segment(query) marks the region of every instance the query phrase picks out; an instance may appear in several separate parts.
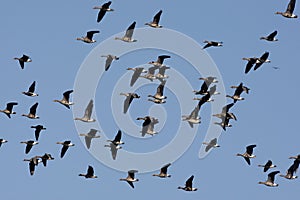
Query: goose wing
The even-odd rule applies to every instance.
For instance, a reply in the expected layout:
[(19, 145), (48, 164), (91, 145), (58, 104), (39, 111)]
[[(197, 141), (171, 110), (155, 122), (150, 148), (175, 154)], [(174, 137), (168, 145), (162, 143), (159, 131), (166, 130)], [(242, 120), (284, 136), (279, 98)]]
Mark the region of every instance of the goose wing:
[(240, 84), (236, 89), (234, 93), (234, 96), (240, 96), (243, 91), (243, 83), (240, 83)]
[(63, 158), (65, 154), (69, 147), (65, 145), (63, 145), (63, 148), (62, 146), (60, 157)]
[(224, 113), (224, 114), (228, 112), (230, 108), (235, 104), (233, 103), (232, 103), (225, 105), (222, 109), (222, 113)]
[(191, 188), (192, 188), (192, 184), (194, 177), (193, 175), (186, 181), (185, 186)]
[(7, 103), (6, 108), (8, 110), (11, 112), (12, 112), (13, 106), (18, 105), (18, 103), (16, 102), (9, 102), (11, 103)]
[(94, 170), (92, 166), (88, 166), (87, 175), (89, 176), (93, 176), (94, 174)]
[(135, 20), (127, 29), (125, 35), (125, 37), (132, 38), (132, 37), (136, 23)]
[(294, 10), (295, 6), (296, 0), (290, 0), (290, 1), (287, 8), (286, 12), (292, 14)]
[(129, 107), (133, 99), (134, 98), (132, 94), (128, 95), (130, 96), (127, 96), (125, 100), (124, 99), (123, 112), (124, 114), (127, 113)]
[(250, 71), (254, 64), (251, 60), (249, 61), (248, 62), (245, 69), (245, 74), (246, 74)]
[(161, 10), (154, 16), (153, 21), (153, 23), (158, 24), (159, 24), (160, 19), (162, 12), (162, 10)]
[(118, 131), (113, 141), (116, 142), (120, 142), (121, 140), (122, 134), (121, 130), (118, 130)]
[(100, 33), (100, 31), (88, 31), (86, 37), (91, 40), (92, 40), (94, 34), (96, 33)]
[(253, 149), (257, 146), (255, 145), (250, 145), (246, 147), (246, 153), (250, 155), (254, 154), (253, 153)]
[(30, 114), (35, 115), (36, 113), (36, 111), (38, 104), (39, 103), (35, 103), (30, 109)]
[(34, 80), (33, 82), (30, 87), (29, 86), (28, 92), (34, 93), (35, 89), (35, 85), (36, 83)]
[(91, 99), (88, 105), (85, 110), (84, 117), (85, 118), (86, 118), (90, 119), (91, 117), (93, 106), (93, 100)]
[(269, 172), (267, 182), (275, 183), (274, 182), (276, 173), (277, 174), (281, 172), (279, 171), (275, 171), (270, 173)]
[(99, 23), (103, 18), (106, 12), (106, 10), (102, 9), (100, 9), (99, 13), (98, 11), (97, 22)]
[(265, 172), (269, 169), (272, 164), (272, 161), (270, 160), (269, 159), (265, 165), (264, 169), (264, 173)]
[(270, 39), (274, 39), (277, 34), (277, 33), (276, 29), (275, 31), (268, 35), (267, 38)]
[(92, 138), (90, 137), (85, 136), (85, 142), (88, 149), (90, 149), (91, 142)]
[(29, 167), (30, 175), (32, 176), (34, 173), (35, 169), (35, 165), (33, 161), (31, 160), (29, 163)]
[(171, 58), (171, 56), (167, 55), (162, 55), (158, 56), (157, 62), (161, 64), (163, 64), (164, 60), (168, 58)]
[(269, 55), (269, 52), (265, 52), (259, 59), (259, 63), (256, 63), (255, 68), (254, 66), (254, 70), (257, 70), (267, 59)]
[(136, 68), (132, 76), (130, 84), (131, 88), (133, 86), (141, 74), (143, 72), (144, 68)]
[(161, 168), (161, 173), (166, 174), (167, 174), (167, 171), (168, 167), (172, 164), (170, 163), (169, 163), (165, 165)]
[(31, 144), (27, 144), (26, 147), (25, 152), (27, 155), (30, 151), (32, 147), (32, 145)]
[(69, 99), (70, 95), (73, 91), (74, 90), (69, 90), (63, 93), (63, 100), (67, 101), (68, 103), (69, 101)]
[(244, 157), (245, 161), (249, 164), (247, 165), (251, 165), (250, 158), (246, 157)]
[(135, 173), (139, 172), (136, 170), (131, 170), (129, 171), (128, 172), (128, 179), (132, 179), (132, 181), (135, 177)]

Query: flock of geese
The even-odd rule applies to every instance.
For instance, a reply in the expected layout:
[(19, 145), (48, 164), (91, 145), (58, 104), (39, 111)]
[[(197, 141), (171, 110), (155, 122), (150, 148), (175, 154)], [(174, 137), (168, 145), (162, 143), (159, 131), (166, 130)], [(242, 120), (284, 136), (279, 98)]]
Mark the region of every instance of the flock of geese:
[[(158, 80), (160, 83), (157, 88), (156, 93), (148, 95), (148, 100), (156, 104), (165, 104), (168, 98), (164, 94), (164, 88), (169, 77), (165, 72), (171, 68), (164, 64), (164, 60), (172, 57), (168, 55), (159, 55), (156, 61), (148, 62), (152, 66), (145, 70), (144, 67), (130, 68), (126, 69), (133, 71), (129, 85), (132, 87), (139, 78), (144, 78), (152, 82)], [(201, 108), (205, 103), (214, 101), (211, 96), (221, 94), (215, 90), (217, 85), (211, 85), (218, 82), (216, 77), (209, 76), (200, 78), (203, 82), (199, 90), (194, 91), (194, 95), (202, 95), (201, 98), (195, 96), (194, 100), (198, 101), (195, 107), (189, 115), (183, 115), (181, 120), (186, 121), (192, 129), (196, 124), (201, 124), (201, 118), (199, 114)], [(214, 124), (221, 126), (224, 131), (229, 127), (233, 127), (230, 123), (230, 119), (237, 120), (236, 116), (230, 110), (237, 102), (246, 99), (241, 96), (244, 91), (247, 95), (251, 90), (242, 83), (237, 86), (230, 86), (235, 90), (233, 95), (225, 95), (234, 101), (222, 107), (222, 112), (212, 115), (222, 120)], [(143, 137), (148, 134), (152, 136), (158, 133), (154, 129), (155, 124), (160, 123), (157, 118), (151, 116), (137, 117), (137, 120), (143, 120), (141, 134)], [(246, 75), (254, 67), (254, 71), (261, 67), (265, 63), (272, 62), (268, 59), (269, 51), (258, 57), (242, 58), (248, 62), (245, 69)], [(29, 169), (30, 175), (34, 175), (35, 169), (41, 161), (46, 168), (47, 161), (54, 160), (51, 154), (46, 153), (40, 156), (35, 156), (29, 159), (24, 159), (24, 161), (29, 162)], [(38, 140), (42, 131), (46, 130), (45, 126), (38, 124), (30, 127), (35, 130), (35, 140), (22, 141), (21, 143), (26, 145), (25, 150), (25, 154), (29, 154), (31, 150), (34, 146), (39, 144)], [(295, 174), (299, 166), (300, 160), (300, 155), (289, 158), (294, 160), (292, 164), (288, 169), (286, 174), (279, 175), (287, 179), (297, 179)], [(89, 123), (97, 121), (91, 117), (94, 103), (92, 98), (88, 103), (86, 108), (82, 117), (77, 117), (73, 120), (78, 120), (82, 122)], [(119, 94), (125, 96), (123, 109), (123, 113), (126, 114), (131, 104), (140, 97), (137, 93), (123, 92)], [(121, 149), (125, 143), (121, 140), (122, 133), (120, 129), (113, 140), (107, 140), (108, 144), (104, 146), (116, 150)], [(133, 37), (136, 22), (134, 21), (129, 26), (126, 31), (124, 36), (114, 38), (120, 40), (126, 42), (138, 42)], [(115, 11), (109, 6), (113, 3), (110, 1), (101, 6), (97, 6), (92, 9), (99, 9), (96, 22), (100, 23), (107, 12)], [(94, 138), (101, 138), (97, 133), (100, 130), (92, 129), (87, 133), (78, 135), (84, 137), (87, 149), (90, 149)], [(62, 99), (53, 101), (58, 103), (69, 109), (74, 103), (70, 101), (70, 96), (74, 90), (68, 90), (63, 93)], [(243, 157), (249, 166), (251, 164), (250, 160), (256, 157), (252, 152), (257, 145), (253, 144), (246, 147), (245, 153), (236, 155)], [(297, 15), (293, 14), (296, 0), (290, 0), (287, 8), (285, 12), (275, 12), (287, 18), (297, 18)], [(274, 187), (279, 186), (275, 181), (275, 176), (281, 171), (274, 171), (268, 174), (267, 180), (259, 183), (267, 186)], [(125, 181), (134, 189), (134, 183), (140, 180), (134, 177), (138, 170), (129, 170), (127, 178), (121, 178), (120, 181)], [(154, 16), (152, 21), (144, 24), (153, 28), (163, 28), (159, 23), (163, 10), (159, 10)], [(8, 102), (4, 110), (0, 110), (3, 113), (10, 119), (16, 112), (12, 109), (19, 104), (16, 102)], [(93, 38), (94, 35), (100, 33), (97, 29), (86, 33), (87, 35), (76, 39), (88, 43), (93, 43), (97, 42)], [(62, 146), (60, 153), (60, 158), (64, 157), (69, 148), (75, 146), (70, 140), (56, 142)], [(193, 187), (193, 183), (194, 175), (191, 175), (186, 181), (184, 186), (180, 186), (177, 188), (187, 191), (197, 191), (197, 188)], [(37, 102), (30, 107), (28, 114), (21, 114), (30, 119), (38, 119), (37, 110), (39, 103)], [(162, 166), (159, 174), (153, 174), (154, 177), (167, 178), (172, 176), (167, 172), (171, 162)], [(206, 146), (205, 151), (207, 152), (214, 148), (221, 147), (217, 142), (217, 138), (213, 138), (207, 142), (202, 142)], [(108, 71), (111, 65), (114, 60), (120, 60), (116, 55), (101, 55), (106, 58), (105, 65), (105, 71)], [(21, 93), (30, 97), (35, 97), (40, 96), (35, 91), (36, 82), (34, 80), (28, 89), (29, 90)], [(27, 55), (23, 55), (21, 58), (13, 58), (18, 61), (23, 70), (25, 67), (25, 63), (29, 63), (33, 60)], [(205, 40), (203, 49), (211, 47), (219, 47), (223, 46), (223, 42), (209, 41)], [(87, 178), (96, 178), (93, 167), (89, 165), (86, 173), (78, 175)], [(270, 34), (259, 39), (274, 42), (278, 40), (274, 37), (278, 34), (276, 30)], [(263, 168), (265, 173), (270, 169), (276, 167), (270, 159), (263, 165), (257, 165)], [(2, 138), (0, 141), (0, 146), (8, 141)], [(114, 155), (112, 159), (117, 159)]]

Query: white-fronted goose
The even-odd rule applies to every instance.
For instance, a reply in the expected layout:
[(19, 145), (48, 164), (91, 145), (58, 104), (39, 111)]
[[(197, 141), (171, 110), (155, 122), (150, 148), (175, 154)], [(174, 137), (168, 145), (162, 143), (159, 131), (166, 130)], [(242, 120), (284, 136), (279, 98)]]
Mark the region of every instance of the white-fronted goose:
[(294, 175), (294, 174), (297, 170), (299, 166), (300, 160), (296, 159), (293, 163), (289, 168), (286, 173), (286, 175), (284, 175), (280, 174), (280, 176), (285, 178), (288, 179), (295, 179), (299, 177)]
[(242, 58), (242, 60), (247, 60), (248, 61), (245, 69), (245, 74), (247, 74), (251, 69), (256, 62), (257, 62), (258, 58), (256, 57), (252, 57), (250, 58)]
[(22, 161), (28, 161), (29, 163), (29, 171), (31, 176), (33, 176), (35, 171), (35, 166), (38, 166), (38, 163), (42, 161), (38, 159), (40, 158), (37, 156), (34, 157), (29, 159), (25, 159)]
[(149, 67), (147, 73), (147, 74), (139, 76), (140, 77), (146, 78), (147, 79), (151, 81), (152, 83), (156, 78), (155, 74), (154, 76), (155, 70), (157, 70), (159, 67), (155, 65), (153, 67)]
[(36, 115), (36, 111), (38, 104), (39, 103), (36, 103), (32, 106), (31, 107), (29, 113), (30, 114), (23, 114), (21, 115), (29, 118), (32, 119), (39, 119), (39, 116)]
[(35, 129), (35, 135), (36, 141), (38, 141), (40, 133), (42, 130), (46, 130), (46, 128), (42, 125), (35, 125), (37, 126), (32, 126), (30, 127)]
[(28, 154), (34, 145), (40, 144), (39, 143), (39, 142), (31, 140), (27, 141), (23, 141), (19, 143), (24, 144), (26, 144), (25, 153), (26, 154)]
[(111, 143), (107, 145), (104, 145), (104, 147), (109, 147), (111, 152), (112, 158), (114, 160), (116, 160), (117, 155), (117, 151), (122, 148), (122, 147), (118, 145), (119, 146), (117, 146), (112, 143)]
[(93, 40), (93, 35), (97, 33), (100, 33), (100, 31), (96, 30), (98, 31), (88, 31), (86, 35), (86, 36), (79, 38), (76, 39), (79, 40), (80, 40), (86, 43), (95, 43), (96, 41), (97, 40)]
[(257, 146), (255, 145), (250, 145), (246, 147), (246, 152), (242, 154), (238, 153), (237, 156), (240, 156), (244, 158), (248, 164), (248, 165), (252, 164), (250, 162), (250, 158), (254, 158), (257, 156), (253, 155), (253, 149)]
[(42, 159), (42, 162), (45, 168), (47, 165), (47, 161), (50, 160), (54, 160), (54, 159), (51, 154), (47, 153), (46, 153), (42, 156), (40, 156), (38, 157)]
[(107, 140), (107, 142), (110, 142), (116, 146), (116, 147), (121, 148), (121, 146), (119, 145), (126, 144), (122, 141), (121, 140), (122, 134), (121, 130), (118, 130), (118, 131), (114, 139), (115, 140)]
[(132, 39), (132, 38), (134, 30), (136, 24), (135, 20), (127, 29), (125, 35), (122, 37), (121, 38), (117, 37), (116, 36), (115, 40), (120, 40), (126, 42), (135, 42), (138, 40)]
[(32, 59), (28, 56), (23, 54), (23, 56), (19, 58), (15, 57), (14, 59), (19, 61), (19, 63), (22, 69), (24, 69), (24, 63), (27, 62), (32, 62)]
[(199, 106), (199, 103), (198, 103), (191, 113), (191, 114), (187, 116), (188, 115), (183, 115), (182, 118), (183, 121), (187, 121), (189, 124), (192, 129), (193, 127), (193, 125), (196, 124), (200, 124), (201, 122), (201, 116), (200, 118), (199, 113), (201, 106)]
[(162, 28), (161, 24), (160, 26), (159, 23), (162, 12), (162, 10), (160, 10), (153, 18), (153, 20), (154, 21), (150, 22), (144, 24), (154, 28)]
[(210, 140), (210, 142), (203, 142), (203, 144), (207, 145), (205, 149), (205, 152), (207, 152), (212, 148), (216, 148), (221, 146), (217, 144), (217, 138), (212, 138), (214, 139)]
[(92, 8), (95, 9), (99, 9), (99, 10), (98, 14), (97, 19), (98, 24), (103, 18), (107, 11), (113, 11), (115, 10), (108, 7), (110, 6), (112, 2), (110, 1), (108, 2), (101, 5), (103, 6), (96, 6)]
[(153, 95), (148, 95), (148, 97), (149, 97), (160, 100), (167, 99), (167, 97), (163, 95), (164, 91), (164, 88), (166, 81), (163, 81), (157, 88), (157, 90), (155, 94)]
[(201, 87), (199, 91), (194, 90), (193, 92), (197, 95), (200, 94), (200, 95), (204, 95), (208, 93), (209, 86), (213, 83), (217, 83), (218, 82), (216, 78), (217, 77), (208, 76), (210, 77), (199, 78), (199, 80), (204, 80), (203, 85), (202, 83)]
[(134, 182), (136, 182), (140, 180), (136, 178), (135, 177), (135, 173), (139, 172), (136, 170), (130, 170), (129, 169), (127, 178), (121, 178), (120, 181), (126, 181), (133, 189), (134, 187), (133, 181)]
[(206, 41), (202, 42), (207, 44), (202, 48), (205, 49), (212, 46), (217, 47), (223, 46), (223, 42), (210, 41), (204, 40)]
[(16, 102), (9, 102), (11, 103), (7, 103), (6, 108), (5, 110), (0, 110), (0, 112), (4, 113), (5, 114), (9, 117), (7, 118), (11, 118), (10, 114), (11, 115), (12, 114), (16, 114), (16, 112), (12, 111), (13, 107), (14, 106), (19, 104)]
[(159, 57), (158, 55), (157, 61), (152, 61), (147, 64), (151, 64), (155, 66), (162, 67), (163, 65), (164, 60), (168, 58), (171, 58), (171, 56), (167, 55), (160, 55)]
[(142, 129), (141, 134), (142, 132), (142, 137), (143, 137), (147, 134), (151, 135), (154, 136), (152, 135), (159, 133), (155, 131), (154, 130), (154, 125), (158, 123), (159, 123), (158, 119), (153, 117), (147, 116), (143, 117), (138, 117), (137, 120), (144, 120), (143, 124), (142, 125)]
[(232, 103), (229, 103), (231, 104), (228, 104), (224, 106), (223, 107), (221, 113), (217, 114), (213, 114), (213, 116), (217, 117), (223, 119), (221, 118), (228, 117), (231, 119), (237, 120), (236, 116), (232, 113), (229, 112), (229, 109), (236, 104)]
[(269, 63), (272, 61), (268, 60), (269, 52), (266, 52), (259, 58), (258, 59), (256, 62), (256, 66), (255, 64), (254, 70), (256, 70), (264, 63)]
[(246, 98), (240, 97), (240, 96), (243, 91), (244, 91), (243, 87), (243, 83), (239, 83), (241, 84), (236, 88), (233, 96), (227, 95), (225, 96), (230, 98), (233, 99), (234, 103), (237, 103), (235, 102), (243, 100)]
[(290, 0), (290, 1), (287, 8), (285, 12), (277, 12), (274, 14), (279, 14), (283, 16), (283, 17), (290, 18), (297, 18), (298, 16), (294, 14), (293, 14), (295, 6), (296, 0)]
[(3, 143), (7, 143), (8, 141), (4, 139), (1, 138), (0, 141), (0, 147), (1, 147)]
[(268, 160), (266, 164), (264, 165), (258, 165), (258, 167), (262, 167), (265, 169), (262, 171), (266, 172), (271, 168), (275, 168), (276, 166), (277, 165), (273, 165), (271, 160)]
[(171, 176), (171, 175), (167, 173), (168, 167), (172, 164), (170, 163), (169, 163), (165, 165), (160, 169), (160, 173), (158, 174), (154, 174), (151, 176), (156, 176), (162, 178), (172, 177)]
[(33, 82), (29, 88), (27, 92), (22, 92), (22, 94), (33, 97), (36, 96), (38, 96), (37, 92), (36, 94), (35, 91), (35, 86), (36, 82), (34, 80)]
[(197, 188), (194, 188), (192, 187), (193, 183), (194, 176), (193, 175), (186, 181), (185, 186), (186, 187), (183, 187), (179, 186), (178, 189), (181, 189), (187, 191), (197, 191)]
[(260, 40), (264, 40), (274, 42), (272, 41), (277, 41), (279, 40), (274, 37), (277, 35), (277, 31), (275, 29), (275, 31), (268, 35), (269, 36), (263, 37), (265, 36), (261, 37), (260, 36)]
[(60, 100), (54, 100), (52, 101), (57, 102), (63, 105), (69, 109), (70, 109), (70, 105), (74, 105), (74, 103), (69, 101), (70, 95), (72, 92), (73, 94), (73, 90), (69, 90), (63, 93), (63, 98)]
[(113, 60), (119, 60), (119, 57), (118, 57), (114, 55), (108, 54), (110, 55), (103, 55), (100, 57), (106, 57), (105, 66), (105, 71), (107, 71), (110, 67), (112, 63)]
[(92, 166), (88, 166), (87, 173), (85, 174), (79, 174), (79, 176), (84, 176), (86, 178), (99, 178), (95, 175), (94, 174), (94, 170)]
[(91, 99), (88, 104), (85, 110), (84, 116), (81, 118), (76, 118), (73, 120), (79, 120), (83, 122), (95, 122), (96, 120), (91, 118), (93, 106), (93, 100)]
[(126, 96), (126, 100), (125, 98), (123, 108), (123, 113), (126, 114), (130, 105), (131, 104), (133, 99), (135, 98), (139, 99), (140, 97), (138, 94), (134, 93), (120, 93), (120, 95), (122, 95)]
[(279, 171), (275, 171), (268, 174), (268, 179), (264, 182), (259, 182), (259, 184), (263, 184), (270, 187), (276, 187), (279, 185), (275, 183), (274, 182), (276, 173), (277, 174), (281, 172)]
[(91, 140), (94, 138), (100, 138), (100, 136), (95, 134), (100, 130), (93, 129), (89, 129), (91, 130), (86, 134), (79, 134), (80, 136), (84, 136), (85, 138), (85, 139), (86, 146), (89, 150), (91, 145)]
[(147, 73), (146, 69), (145, 71), (143, 67), (138, 67), (136, 68), (127, 68), (127, 70), (130, 70), (134, 71), (134, 72), (131, 78), (130, 84), (131, 88), (135, 83), (142, 73)]
[(66, 141), (62, 142), (58, 142), (55, 144), (60, 144), (64, 146), (62, 147), (60, 157), (63, 158), (66, 152), (70, 146), (74, 146), (76, 145), (70, 142), (72, 141)]

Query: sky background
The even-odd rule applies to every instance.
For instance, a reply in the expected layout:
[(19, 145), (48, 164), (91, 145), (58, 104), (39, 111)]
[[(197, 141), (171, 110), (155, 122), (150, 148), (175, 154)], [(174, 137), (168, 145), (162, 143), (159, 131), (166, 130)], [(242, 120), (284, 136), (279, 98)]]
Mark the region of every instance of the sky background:
[[(1, 196), (6, 199), (16, 199), (28, 194), (33, 199), (51, 199), (59, 197), (77, 199), (87, 197), (91, 199), (106, 198), (139, 198), (148, 199), (157, 198), (192, 199), (207, 198), (246, 199), (261, 198), (282, 199), (288, 194), (292, 197), (298, 196), (299, 180), (287, 180), (280, 177), (276, 177), (279, 188), (270, 188), (257, 184), (258, 181), (266, 181), (267, 175), (256, 165), (263, 164), (270, 158), (283, 174), (293, 162), (287, 157), (299, 154), (298, 117), (298, 73), (299, 19), (288, 19), (275, 15), (275, 11), (285, 11), (288, 1), (256, 0), (249, 2), (235, 0), (202, 2), (188, 1), (139, 1), (135, 0), (113, 1), (111, 6), (115, 11), (107, 14), (100, 24), (96, 23), (97, 11), (93, 7), (105, 3), (101, 1), (58, 1), (44, 2), (11, 0), (3, 2), (1, 8), (1, 54), (0, 58), (1, 70), (1, 94), (0, 107), (4, 109), (7, 102), (15, 101), (20, 104), (13, 109), (18, 113), (9, 120), (3, 113), (1, 117), (0, 137), (10, 141), (0, 147), (1, 169)], [(203, 46), (203, 40), (224, 41), (224, 48), (210, 48), (206, 50), (217, 66), (228, 94), (234, 94), (231, 85), (237, 85), (242, 82), (251, 89), (249, 94), (242, 95), (246, 100), (238, 103), (232, 109), (238, 119), (219, 139), (220, 148), (213, 150), (206, 158), (199, 160), (198, 154), (211, 120), (211, 106), (207, 103), (200, 112), (202, 123), (198, 125), (194, 141), (185, 153), (169, 167), (169, 172), (173, 177), (166, 179), (152, 177), (153, 172), (137, 174), (138, 182), (134, 191), (127, 183), (119, 182), (119, 178), (126, 177), (127, 173), (110, 168), (100, 162), (87, 150), (79, 137), (73, 118), (73, 112), (51, 100), (61, 99), (64, 91), (74, 88), (74, 84), (79, 68), (91, 51), (100, 56), (100, 49), (93, 51), (95, 47), (108, 38), (125, 30), (134, 21), (138, 22), (136, 27), (143, 28), (145, 22), (149, 22), (160, 9), (164, 10), (160, 22), (164, 27), (185, 34)], [(121, 110), (124, 98), (111, 92), (118, 78), (127, 72), (126, 67), (137, 67), (157, 58), (161, 54), (169, 54), (173, 57), (164, 62), (173, 69), (181, 72), (195, 90), (203, 83), (196, 78), (201, 77), (183, 57), (161, 50), (147, 49), (126, 54), (116, 61), (97, 87), (95, 97), (95, 106), (97, 117), (101, 124), (101, 138), (93, 140), (92, 147), (101, 145), (102, 150), (98, 154), (110, 156), (109, 150), (102, 147), (105, 137), (112, 139), (120, 128), (113, 118), (110, 108), (111, 99), (119, 100)], [(148, 114), (148, 109), (162, 119), (158, 127), (162, 130), (157, 136), (142, 138), (125, 132), (122, 137), (125, 142), (124, 151), (147, 153), (161, 148), (176, 136), (177, 124), (182, 124), (187, 131), (183, 133), (190, 137), (193, 131), (180, 119), (181, 115), (190, 113), (196, 104), (193, 100), (181, 114), (176, 95), (167, 89), (165, 93), (168, 97), (166, 105), (154, 106), (145, 100), (147, 94), (156, 93), (157, 81), (137, 89), (144, 98), (134, 102), (128, 114), (134, 118)], [(260, 69), (244, 74), (246, 62), (241, 58), (261, 55), (269, 50), (271, 63), (262, 65)], [(21, 160), (46, 153), (51, 153), (55, 160), (49, 162), (47, 167), (38, 166), (33, 177), (29, 176), (28, 163)], [(29, 126), (42, 124), (48, 129), (41, 133), (38, 146), (33, 147), (28, 155), (24, 154), (25, 145), (19, 142), (34, 139), (34, 131)], [(243, 158), (235, 156), (236, 153), (244, 153), (246, 145), (257, 144), (254, 154), (258, 157), (252, 160), (252, 165), (248, 166)], [(100, 30), (100, 34), (95, 35), (96, 44), (85, 44), (75, 38), (85, 35), (87, 30)], [(198, 191), (189, 193), (177, 190), (191, 175), (195, 175), (194, 184)], [(76, 146), (70, 148), (63, 159), (59, 158), (61, 146), (54, 143), (70, 139)], [(37, 110), (40, 120), (32, 120), (22, 117), (35, 102), (40, 102)], [(88, 165), (93, 165), (98, 180), (86, 180), (77, 174), (86, 172)], [(32, 57), (33, 63), (26, 63), (23, 71), (13, 57), (21, 57), (23, 53)], [(33, 98), (22, 95), (35, 79), (36, 83), (36, 91), (41, 96)], [(278, 31), (278, 42), (271, 43), (259, 40), (260, 36), (265, 36), (274, 31)], [(99, 58), (99, 70), (104, 68), (104, 59)], [(94, 125), (89, 125), (79, 131), (86, 132)], [(89, 97), (83, 97), (82, 104), (87, 105), (88, 101)], [(138, 42), (144, 40), (143, 35), (136, 35)], [(294, 13), (300, 15), (298, 3)], [(86, 106), (82, 106), (80, 113), (82, 115)], [(117, 159), (122, 157), (122, 150), (120, 150)], [(133, 45), (124, 43), (118, 41), (120, 45)], [(136, 122), (136, 126), (140, 126), (142, 122)], [(279, 67), (278, 71), (271, 67)]]

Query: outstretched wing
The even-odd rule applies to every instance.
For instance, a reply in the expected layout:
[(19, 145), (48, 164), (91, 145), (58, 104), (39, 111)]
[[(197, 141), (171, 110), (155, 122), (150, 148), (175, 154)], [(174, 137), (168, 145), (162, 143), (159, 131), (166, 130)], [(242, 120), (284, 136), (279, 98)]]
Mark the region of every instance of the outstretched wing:
[(132, 37), (136, 23), (135, 20), (127, 29), (125, 35), (125, 37), (132, 38)]
[(154, 16), (153, 21), (153, 23), (158, 24), (159, 23), (162, 12), (162, 10), (161, 10)]
[(28, 91), (29, 92), (33, 93), (35, 90), (35, 86), (36, 82), (34, 81), (29, 88)]

